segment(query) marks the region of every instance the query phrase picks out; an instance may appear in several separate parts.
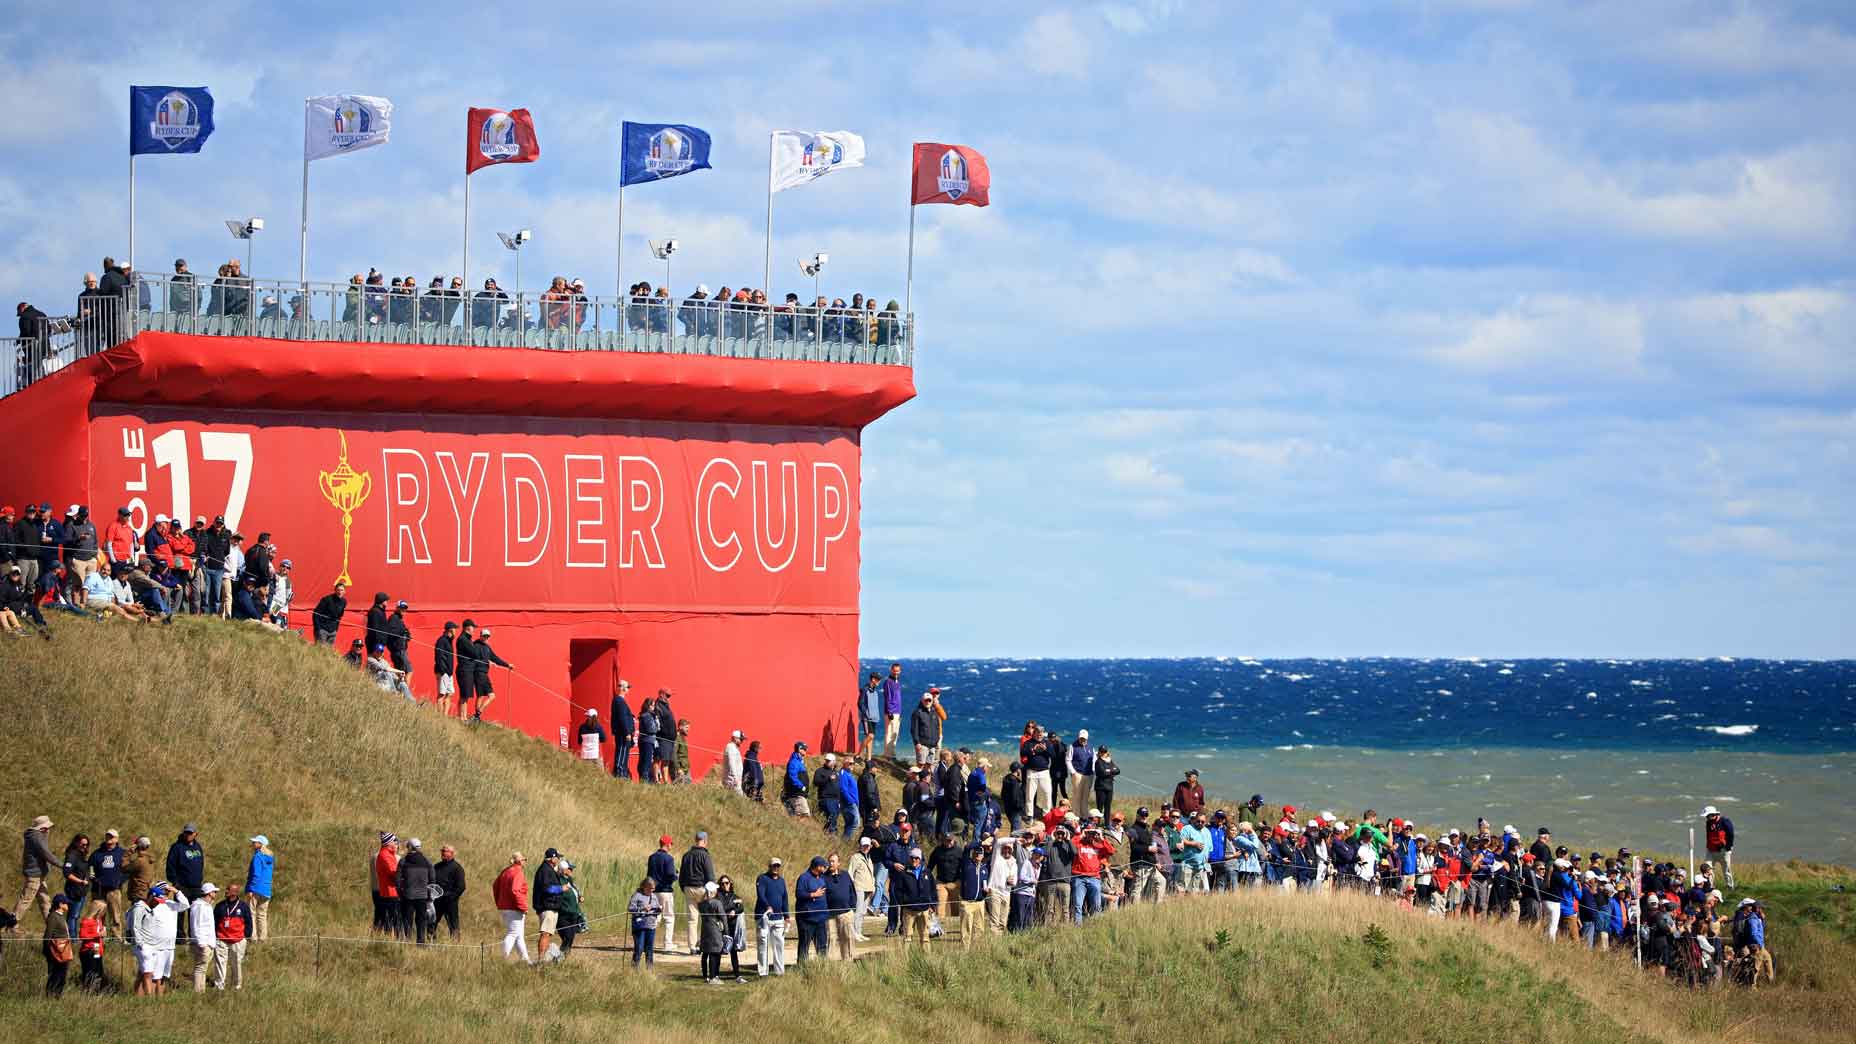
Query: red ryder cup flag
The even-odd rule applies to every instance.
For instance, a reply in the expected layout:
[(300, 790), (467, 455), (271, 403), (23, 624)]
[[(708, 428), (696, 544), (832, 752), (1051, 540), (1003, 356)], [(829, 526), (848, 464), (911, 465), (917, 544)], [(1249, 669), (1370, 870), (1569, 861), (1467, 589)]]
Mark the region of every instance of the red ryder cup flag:
[(539, 149), (531, 116), (527, 109), (504, 110), (489, 108), (471, 108), (468, 113), (467, 132), (466, 169), (467, 175), (485, 166), (506, 163), (533, 163), (539, 156)]
[(305, 141), (305, 160), (314, 160), (352, 152), (386, 143), (389, 139), (392, 105), (387, 99), (362, 95), (316, 96), (306, 100)]
[(914, 147), (912, 204), (963, 204), (983, 207), (989, 205), (990, 172), (985, 158), (971, 147), (933, 143), (916, 143)]
[(846, 131), (827, 132), (776, 131), (772, 135), (772, 151), (769, 189), (771, 193), (806, 184), (838, 169), (862, 166), (865, 153), (863, 138)]

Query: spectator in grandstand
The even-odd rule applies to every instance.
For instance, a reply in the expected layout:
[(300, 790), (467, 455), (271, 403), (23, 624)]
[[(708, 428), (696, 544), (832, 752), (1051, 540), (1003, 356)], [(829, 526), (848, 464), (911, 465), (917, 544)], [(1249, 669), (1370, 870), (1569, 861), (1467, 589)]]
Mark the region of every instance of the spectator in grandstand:
[(191, 317), (199, 312), (199, 303), (196, 277), (190, 270), (185, 258), (176, 258), (173, 263), (173, 274), (168, 281), (168, 295), (167, 308), (170, 313)]
[(485, 278), (482, 290), (472, 295), (469, 315), (470, 326), (479, 329), (491, 329), (498, 326), (507, 303), (510, 299), (508, 294), (501, 289), (494, 278)]
[(713, 337), (717, 331), (714, 316), (713, 305), (709, 300), (709, 290), (706, 284), (699, 283), (694, 292), (685, 298), (678, 311), (678, 316), (684, 325), (684, 335), (691, 337)]
[(313, 638), (316, 643), (332, 648), (347, 606), (345, 597), (346, 585), (337, 581), (329, 593), (319, 600), (312, 613)]

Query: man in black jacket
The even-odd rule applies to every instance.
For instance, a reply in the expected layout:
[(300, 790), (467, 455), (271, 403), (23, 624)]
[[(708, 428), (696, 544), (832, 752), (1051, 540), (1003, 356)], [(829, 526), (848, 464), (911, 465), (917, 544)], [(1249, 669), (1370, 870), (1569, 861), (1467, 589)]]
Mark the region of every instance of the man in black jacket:
[(345, 596), (346, 585), (337, 581), (330, 593), (319, 600), (312, 613), (312, 626), (315, 643), (333, 648), (339, 628), (347, 607)]
[(387, 592), (376, 592), (371, 606), (367, 613), (363, 638), (365, 646), (370, 650), (378, 646), (386, 646), (389, 640), (387, 623), (389, 612), (387, 605), (390, 597)]
[[(680, 861), (678, 873), (678, 883), (683, 895), (687, 909), (693, 911), (698, 903), (703, 900), (706, 886), (718, 879), (712, 858), (708, 850), (708, 833), (698, 830), (693, 846), (685, 852)], [(687, 933), (689, 952), (693, 954), (698, 950), (699, 920), (692, 916), (688, 921)]]
[(482, 715), (494, 701), (495, 695), (490, 675), (490, 668), (492, 664), (513, 670), (513, 665), (500, 657), (490, 645), (491, 629), (486, 626), (481, 631), (478, 638), (473, 644), (475, 663), (474, 687), (478, 697), (477, 706), (470, 720), (479, 723)]
[(827, 752), (823, 761), (813, 773), (813, 783), (816, 804), (827, 834), (833, 834), (841, 806), (841, 793), (835, 754)]
[(1018, 833), (1027, 815), (1026, 794), (1023, 763), (1013, 760), (1008, 767), (1006, 775), (1000, 786), (1001, 811), (1007, 818), (1011, 832)]
[(1149, 819), (1150, 811), (1144, 806), (1137, 810), (1135, 822), (1127, 827), (1127, 850), (1129, 857), (1127, 901), (1136, 902), (1150, 895), (1153, 902), (1159, 902), (1164, 894), (1165, 883), (1159, 872), (1154, 849), (1156, 841)]
[(227, 608), (223, 604), (223, 582), (231, 549), (231, 534), (222, 515), (216, 516), (212, 524), (205, 532), (205, 538), (197, 549), (206, 575), (205, 584), (203, 614), (215, 616), (219, 615)]
[(400, 899), (402, 924), (413, 927), (416, 945), (426, 945), (435, 928), (435, 921), (426, 915), (432, 907), (431, 886), (434, 881), (434, 868), (422, 850), (422, 843), (417, 837), (408, 841), (409, 850), (398, 866), (396, 884)]
[(531, 892), (531, 903), (539, 918), (539, 933), (537, 953), (542, 959), (547, 959), (552, 942), (557, 933), (564, 886), (558, 868), (560, 856), (557, 850), (551, 847), (546, 850), (543, 861), (536, 871)]
[(410, 630), (404, 619), (404, 613), (409, 606), (406, 601), (400, 600), (386, 622), (386, 632), (388, 636), (385, 643), (394, 667), (404, 673), (403, 680), (410, 696), (410, 681), (412, 670), (409, 654)]
[(275, 577), (273, 566), (274, 550), (270, 532), (260, 532), (257, 539), (246, 556), (245, 565), (245, 573), (257, 581), (258, 586), (268, 599), (269, 588)]
[(446, 621), (440, 636), (434, 644), (434, 674), (437, 681), (438, 707), (449, 717), (452, 713), (450, 700), (456, 693), (455, 676), (455, 640), (457, 628), (455, 622)]
[[(466, 876), (464, 868), (457, 862), (455, 850), (451, 845), (447, 845), (440, 848), (441, 860), (432, 867), (432, 881), (442, 892), (434, 902), (437, 918), (445, 923), (450, 937), (454, 942), (460, 937), (458, 909), (459, 901), (466, 889)], [(436, 927), (435, 921), (432, 927), (435, 935)]]
[(611, 702), (610, 715), (613, 731), (614, 753), (613, 775), (617, 778), (632, 779), (629, 761), (633, 749), (637, 720), (629, 704), (629, 682), (621, 679)]
[(461, 623), (454, 643), (456, 659), (457, 714), (461, 718), (467, 718), (473, 711), (477, 657), (475, 641), (473, 635), (474, 621), (467, 618)]

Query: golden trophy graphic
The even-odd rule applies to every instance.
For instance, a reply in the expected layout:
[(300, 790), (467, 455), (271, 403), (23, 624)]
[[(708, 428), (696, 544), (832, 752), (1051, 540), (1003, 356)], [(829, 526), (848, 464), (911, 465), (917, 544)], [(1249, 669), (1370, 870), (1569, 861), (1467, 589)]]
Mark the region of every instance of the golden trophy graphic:
[(371, 473), (357, 472), (349, 464), (345, 432), (338, 432), (341, 447), (337, 466), (333, 472), (319, 472), (319, 487), (324, 499), (342, 513), (343, 541), (341, 572), (335, 582), (347, 585), (353, 584), (348, 572), (352, 516), (366, 500), (371, 490)]

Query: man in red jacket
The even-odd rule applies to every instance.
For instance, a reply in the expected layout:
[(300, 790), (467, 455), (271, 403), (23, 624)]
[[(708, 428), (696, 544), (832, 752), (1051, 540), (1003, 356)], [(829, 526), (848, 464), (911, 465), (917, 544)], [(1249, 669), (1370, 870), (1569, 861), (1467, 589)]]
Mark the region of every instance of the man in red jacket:
[(1108, 860), (1116, 851), (1116, 845), (1103, 834), (1099, 826), (1093, 825), (1084, 829), (1074, 848), (1071, 889), (1073, 920), (1080, 924), (1084, 917), (1100, 913), (1102, 909), (1101, 873)]
[(1187, 769), (1183, 780), (1176, 787), (1171, 805), (1187, 818), (1204, 808), (1205, 797), (1203, 789), (1198, 780), (1199, 772), (1195, 769)]
[(514, 952), (518, 952), (526, 964), (534, 964), (526, 945), (525, 932), (526, 915), (529, 910), (529, 886), (524, 870), (524, 857), (519, 851), (512, 853), (510, 862), (494, 881), (492, 894), (504, 926), (503, 953), (506, 959)]

